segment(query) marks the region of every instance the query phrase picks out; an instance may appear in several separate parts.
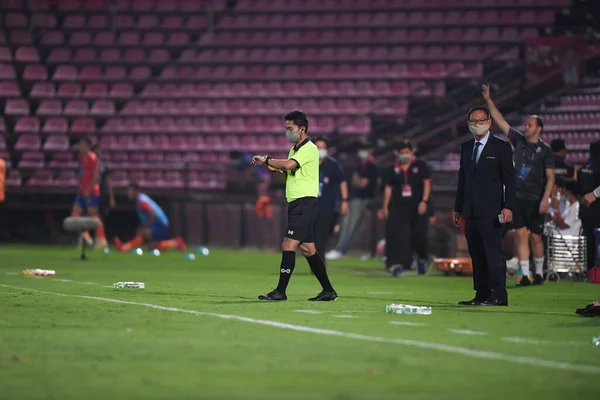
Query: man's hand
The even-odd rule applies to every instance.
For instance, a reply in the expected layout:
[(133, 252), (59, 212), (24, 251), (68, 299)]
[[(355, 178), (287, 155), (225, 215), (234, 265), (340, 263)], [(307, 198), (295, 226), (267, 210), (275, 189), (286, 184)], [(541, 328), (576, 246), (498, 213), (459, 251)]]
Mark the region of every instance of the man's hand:
[(460, 223), (459, 221), (461, 214), (457, 212), (454, 212), (454, 222), (456, 226), (456, 227), (460, 228)]
[(485, 84), (484, 83), (481, 87), (482, 91), (482, 95), (484, 99), (486, 102), (490, 100), (490, 86)]
[(341, 204), (340, 209), (341, 215), (346, 215), (348, 211), (348, 202), (346, 201), (342, 201)]
[(263, 165), (266, 161), (266, 156), (264, 156), (254, 155), (251, 163), (254, 165), (259, 166)]
[(385, 220), (388, 218), (389, 214), (389, 213), (388, 209), (384, 208), (378, 210), (377, 215), (380, 220)]
[(539, 207), (539, 212), (541, 215), (545, 215), (548, 211), (549, 205), (549, 203), (547, 199), (542, 199), (542, 200)]
[(504, 221), (505, 223), (509, 223), (512, 222), (513, 216), (513, 214), (511, 210), (505, 208), (503, 209), (502, 209), (501, 213), (504, 217)]
[(583, 204), (587, 206), (588, 206), (595, 202), (596, 201), (596, 197), (594, 193), (592, 192), (589, 193), (583, 196), (582, 201)]
[(427, 210), (427, 203), (423, 201), (421, 201), (418, 206), (418, 213), (419, 215), (423, 215)]

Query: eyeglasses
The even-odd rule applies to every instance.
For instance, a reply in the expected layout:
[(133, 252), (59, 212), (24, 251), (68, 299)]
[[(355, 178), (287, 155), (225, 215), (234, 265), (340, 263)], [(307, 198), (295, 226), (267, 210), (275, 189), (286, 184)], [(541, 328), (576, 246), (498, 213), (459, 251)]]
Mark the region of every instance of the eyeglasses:
[(491, 119), (487, 118), (485, 119), (471, 119), (467, 121), (469, 125), (482, 125), (487, 124), (485, 123)]

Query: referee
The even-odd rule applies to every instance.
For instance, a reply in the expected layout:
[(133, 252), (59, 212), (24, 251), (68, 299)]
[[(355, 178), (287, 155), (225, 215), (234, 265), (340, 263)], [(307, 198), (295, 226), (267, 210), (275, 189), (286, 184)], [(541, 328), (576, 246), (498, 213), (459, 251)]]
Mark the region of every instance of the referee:
[(329, 280), (323, 260), (316, 250), (314, 240), (314, 231), (318, 208), (319, 178), (319, 152), (316, 146), (307, 136), (308, 128), (308, 118), (302, 111), (293, 111), (284, 117), (286, 128), (286, 136), (289, 142), (295, 143), (289, 152), (288, 159), (273, 159), (268, 156), (253, 155), (252, 163), (259, 166), (264, 164), (282, 180), (286, 182), (286, 197), (288, 204), (286, 232), (282, 244), (282, 257), (279, 282), (275, 290), (259, 296), (259, 300), (276, 301), (287, 300), (286, 290), (295, 266), (295, 256), (298, 246), (306, 258), (313, 273), (319, 281), (322, 287), (322, 292), (308, 301), (333, 301), (338, 297)]

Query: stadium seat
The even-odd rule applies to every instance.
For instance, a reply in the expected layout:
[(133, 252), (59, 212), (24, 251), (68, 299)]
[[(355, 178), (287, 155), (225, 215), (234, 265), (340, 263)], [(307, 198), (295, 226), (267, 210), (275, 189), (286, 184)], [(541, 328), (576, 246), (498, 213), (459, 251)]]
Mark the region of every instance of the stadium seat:
[(17, 97), (21, 95), (20, 89), (17, 83), (15, 82), (0, 82), (0, 97)]
[[(32, 177), (27, 181), (26, 186), (33, 187), (49, 187), (54, 185), (53, 175), (52, 171), (44, 169), (37, 169)], [(36, 168), (43, 168), (43, 162), (40, 167)], [(24, 162), (21, 161), (20, 165)]]
[(63, 151), (69, 149), (69, 138), (64, 135), (51, 135), (46, 138), (43, 147), (43, 151)]

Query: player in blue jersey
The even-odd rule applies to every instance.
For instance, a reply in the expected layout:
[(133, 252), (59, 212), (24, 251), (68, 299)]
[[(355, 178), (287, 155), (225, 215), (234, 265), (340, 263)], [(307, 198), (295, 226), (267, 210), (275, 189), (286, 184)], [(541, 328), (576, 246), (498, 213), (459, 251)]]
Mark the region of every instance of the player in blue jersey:
[(118, 251), (128, 251), (138, 247), (146, 241), (150, 249), (156, 249), (160, 251), (177, 248), (181, 251), (186, 251), (186, 246), (182, 238), (178, 236), (173, 239), (169, 239), (170, 235), (169, 228), (169, 221), (167, 216), (157, 203), (144, 193), (141, 193), (137, 184), (131, 183), (128, 189), (128, 198), (136, 202), (136, 210), (140, 219), (141, 225), (133, 239), (126, 243), (122, 243), (118, 237), (114, 237), (114, 242)]

